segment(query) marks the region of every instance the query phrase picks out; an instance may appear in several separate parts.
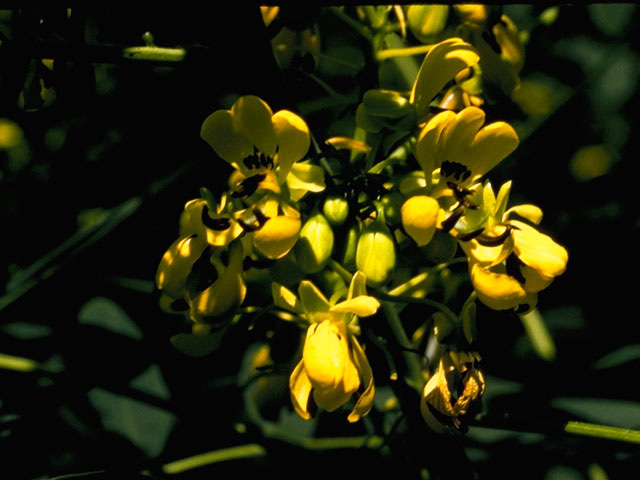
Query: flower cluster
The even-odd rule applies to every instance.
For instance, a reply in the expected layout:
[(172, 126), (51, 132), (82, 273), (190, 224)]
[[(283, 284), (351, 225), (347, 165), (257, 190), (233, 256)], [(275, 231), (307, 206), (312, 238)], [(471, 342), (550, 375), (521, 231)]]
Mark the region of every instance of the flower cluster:
[[(505, 16), (495, 21), (479, 6), (456, 6), (460, 35), (430, 45), (409, 91), (377, 88), (364, 91), (355, 111), (356, 136), (327, 138), (312, 159), (307, 158), (312, 136), (303, 118), (285, 109), (274, 113), (264, 100), (254, 96), (239, 97), (229, 110), (217, 110), (204, 120), (200, 134), (220, 159), (232, 167), (227, 190), (217, 197), (204, 188), (201, 197), (188, 201), (181, 216), (179, 236), (162, 257), (156, 279), (165, 309), (185, 313), (196, 334), (213, 326), (229, 325), (247, 296), (247, 272), (257, 266), (265, 271), (258, 284), (271, 288), (271, 304), (250, 306), (301, 326), (301, 349), (291, 363), (289, 382), (291, 403), (299, 416), (309, 420), (318, 408), (331, 412), (349, 405), (348, 422), (356, 422), (372, 410), (376, 387), (368, 349), (381, 349), (383, 358), (392, 358), (385, 341), (408, 347), (401, 304), (410, 298), (436, 309), (428, 312), (414, 337), (416, 349), (428, 343), (424, 353), (406, 361), (420, 370), (405, 381), (422, 392), (421, 412), (428, 426), (437, 431), (463, 427), (463, 417), (476, 409), (486, 386), (475, 347), (476, 329), (474, 315), (478, 301), (488, 309), (523, 313), (535, 309), (539, 293), (566, 270), (568, 251), (538, 229), (543, 211), (531, 204), (508, 206), (511, 181), (495, 192), (486, 175), (519, 146), (517, 131), (506, 121), (486, 119), (484, 84), (498, 85), (508, 95), (516, 87), (524, 53), (514, 24)], [(468, 296), (458, 316), (436, 298), (435, 277), (460, 260), (466, 263)], [(417, 39), (430, 39), (439, 33), (440, 18), (449, 6), (414, 6), (394, 11), (405, 16)], [(360, 317), (387, 317), (394, 338), (365, 346), (359, 338), (362, 329), (379, 322), (359, 323)], [(458, 289), (454, 283), (439, 275), (445, 303)], [(391, 9), (371, 10), (387, 15)]]

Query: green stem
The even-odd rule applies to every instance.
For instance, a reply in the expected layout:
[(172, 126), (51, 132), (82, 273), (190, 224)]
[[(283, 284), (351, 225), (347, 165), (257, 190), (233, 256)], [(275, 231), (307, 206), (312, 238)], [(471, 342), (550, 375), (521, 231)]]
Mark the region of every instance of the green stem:
[(574, 421), (568, 421), (564, 428), (565, 432), (572, 434), (595, 437), (604, 439), (615, 440), (632, 443), (640, 443), (640, 431), (636, 430), (622, 428)]
[(358, 33), (371, 42), (372, 38), (372, 35), (369, 29), (343, 12), (343, 7), (330, 7), (330, 11), (340, 19), (354, 29)]
[[(424, 385), (422, 370), (421, 358), (413, 352), (408, 351), (411, 347), (411, 342), (406, 333), (395, 307), (388, 301), (381, 302), (383, 311), (387, 320), (387, 322), (396, 340), (404, 350), (403, 354), (407, 367), (408, 373), (406, 379), (406, 383), (420, 392)], [(386, 299), (393, 301), (394, 297), (382, 292), (377, 295), (382, 300)]]
[(161, 62), (182, 62), (185, 58), (187, 53), (184, 48), (166, 48), (154, 46), (138, 46), (136, 47), (127, 47), (122, 49), (122, 57), (126, 59), (137, 60)]
[(379, 290), (374, 295), (380, 300), (384, 300), (389, 302), (402, 303), (410, 303), (426, 305), (433, 307), (440, 311), (448, 317), (456, 326), (458, 323), (458, 316), (447, 306), (439, 302), (425, 298), (418, 298), (388, 294)]
[(261, 457), (267, 453), (264, 447), (257, 444), (248, 444), (217, 450), (211, 451), (171, 462), (162, 466), (163, 472), (167, 474), (178, 474), (190, 470), (214, 463), (232, 460)]
[(434, 45), (420, 45), (418, 46), (402, 48), (394, 48), (379, 50), (376, 54), (376, 60), (381, 61), (396, 57), (407, 56), (411, 56), (423, 54), (428, 53)]

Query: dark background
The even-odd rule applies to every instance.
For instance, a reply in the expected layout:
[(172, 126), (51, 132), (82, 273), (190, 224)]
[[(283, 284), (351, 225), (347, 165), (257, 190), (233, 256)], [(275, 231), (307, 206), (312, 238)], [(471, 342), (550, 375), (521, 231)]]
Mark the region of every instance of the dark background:
[[(597, 464), (612, 478), (625, 478), (640, 466), (637, 450), (623, 443), (570, 436), (549, 428), (547, 435), (473, 428), (466, 437), (438, 437), (419, 427), (392, 443), (391, 454), (358, 450), (312, 452), (261, 436), (243, 415), (242, 390), (234, 384), (247, 344), (264, 339), (271, 324), (231, 334), (217, 352), (195, 360), (176, 351), (167, 339), (185, 328), (182, 321), (159, 311), (153, 280), (160, 257), (176, 236), (179, 215), (185, 202), (199, 195), (198, 188), (223, 189), (228, 169), (199, 137), (201, 121), (216, 108), (228, 108), (237, 95), (258, 94), (276, 110), (285, 107), (302, 113), (319, 143), (352, 121), (353, 109), (317, 106), (326, 93), (300, 69), (282, 72), (276, 63), (257, 7), (226, 4), (208, 10), (143, 8), (73, 10), (73, 23), (64, 19), (64, 10), (28, 10), (5, 20), (0, 55), (0, 116), (19, 124), (25, 137), (20, 151), (0, 151), (0, 213), (3, 225), (0, 285), (4, 292), (0, 314), (0, 352), (63, 367), (58, 373), (0, 371), (0, 477), (28, 479), (72, 473), (107, 470), (95, 478), (134, 478), (141, 469), (157, 470), (165, 462), (214, 449), (254, 442), (267, 446), (270, 455), (261, 459), (221, 463), (179, 476), (185, 478), (276, 472), (282, 476), (361, 475), (404, 472), (417, 477), (421, 465), (436, 465), (432, 475), (453, 478), (490, 478), (504, 471), (507, 461), (519, 465), (518, 478), (592, 478)], [(533, 426), (575, 419), (640, 429), (640, 411), (636, 383), (640, 344), (637, 332), (638, 210), (637, 206), (638, 78), (638, 11), (632, 3), (621, 6), (561, 6), (558, 19), (548, 27), (533, 22), (543, 8), (504, 6), (519, 27), (532, 26), (522, 78), (543, 84), (550, 107), (543, 115), (530, 116), (516, 106), (496, 106), (490, 111), (507, 116), (525, 136), (514, 154), (489, 175), (495, 187), (513, 178), (512, 204), (533, 202), (546, 212), (540, 228), (569, 249), (569, 269), (540, 295), (539, 307), (557, 344), (557, 359), (548, 363), (535, 355), (517, 318), (479, 312), (479, 341), (489, 384), (485, 408), (530, 420)], [(157, 46), (184, 46), (189, 53), (179, 65), (109, 60), (109, 51), (85, 48), (141, 45), (145, 31), (152, 32)], [(25, 85), (31, 58), (56, 55), (55, 73), (44, 81), (55, 91), (55, 101), (27, 112), (18, 107), (17, 97)], [(360, 48), (358, 37), (329, 13), (318, 8), (292, 18), (291, 25), (319, 24), (324, 53), (350, 56), (342, 47)], [(575, 172), (575, 153), (589, 145), (601, 145), (611, 155), (607, 170), (588, 180)], [(315, 74), (354, 100), (368, 87), (364, 77), (320, 65)], [(319, 416), (316, 435), (364, 435), (366, 426), (345, 426), (343, 417)], [(286, 345), (297, 333), (284, 329), (274, 341)], [(132, 380), (137, 393), (148, 392), (131, 402)], [(373, 414), (373, 425), (383, 421), (382, 414)]]

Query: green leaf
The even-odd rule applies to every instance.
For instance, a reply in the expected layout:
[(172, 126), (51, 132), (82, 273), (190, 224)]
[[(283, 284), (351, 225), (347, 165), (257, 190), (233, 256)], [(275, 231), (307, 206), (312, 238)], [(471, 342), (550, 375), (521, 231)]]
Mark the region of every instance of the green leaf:
[(159, 408), (106, 391), (99, 388), (95, 388), (88, 392), (88, 398), (99, 413), (105, 429), (122, 435), (127, 438), (150, 457), (157, 457), (162, 451), (168, 437), (176, 421), (175, 416)]
[(612, 4), (596, 3), (587, 6), (589, 15), (595, 26), (599, 28), (604, 33), (609, 36), (619, 36), (624, 33), (626, 28), (633, 17), (634, 11), (636, 7), (633, 3), (620, 3)]
[(219, 347), (225, 332), (225, 329), (208, 333), (200, 333), (196, 334), (190, 333), (180, 333), (173, 336), (170, 339), (171, 344), (178, 350), (186, 355), (193, 357), (202, 357), (211, 353)]
[(633, 344), (624, 346), (600, 358), (594, 363), (593, 368), (599, 370), (617, 367), (625, 364), (629, 362), (640, 360), (640, 344)]
[(78, 316), (78, 320), (81, 324), (98, 326), (108, 330), (140, 341), (143, 337), (142, 332), (120, 306), (111, 299), (103, 297), (94, 297), (82, 306)]
[(615, 427), (626, 428), (636, 428), (640, 427), (640, 402), (602, 398), (576, 398), (562, 397), (551, 400), (552, 407), (579, 416), (587, 421)]

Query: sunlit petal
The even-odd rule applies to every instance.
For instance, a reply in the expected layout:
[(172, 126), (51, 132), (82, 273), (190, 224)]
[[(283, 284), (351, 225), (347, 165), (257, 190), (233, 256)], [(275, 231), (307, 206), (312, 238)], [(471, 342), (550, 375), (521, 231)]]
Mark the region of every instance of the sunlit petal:
[(272, 119), (278, 144), (277, 161), (279, 165), (279, 182), (283, 183), (294, 163), (302, 159), (308, 151), (310, 143), (310, 137), (308, 127), (302, 118), (289, 111), (282, 110), (273, 115)]
[(276, 259), (281, 258), (287, 254), (295, 244), (298, 239), (301, 226), (300, 219), (287, 216), (277, 216), (270, 219), (258, 230), (254, 233), (253, 242), (255, 248), (266, 257), (270, 259)]
[(251, 95), (239, 97), (233, 105), (231, 110), (235, 127), (237, 130), (256, 146), (259, 151), (271, 157), (275, 156), (277, 143), (276, 135), (272, 119), (273, 114), (268, 104), (258, 97)]
[(311, 415), (309, 411), (309, 401), (312, 389), (312, 385), (305, 371), (303, 361), (300, 361), (295, 368), (290, 377), (289, 382), (291, 398), (294, 409), (302, 418), (307, 420), (311, 418)]
[(508, 124), (504, 122), (496, 122), (485, 126), (481, 129), (473, 140), (467, 154), (467, 165), (473, 174), (473, 179), (482, 176), (494, 167), (508, 155), (515, 150), (519, 143), (518, 137), (514, 129)]
[(242, 164), (242, 160), (253, 153), (253, 146), (246, 136), (235, 128), (231, 112), (227, 110), (218, 110), (207, 117), (202, 125), (200, 135), (213, 149), (221, 158), (230, 163), (238, 166)]
[(357, 421), (368, 413), (372, 407), (375, 393), (375, 388), (374, 384), (373, 373), (365, 353), (354, 335), (350, 338), (352, 349), (353, 359), (360, 376), (360, 381), (364, 388), (364, 390), (360, 395), (352, 411), (348, 417), (348, 421), (353, 423)]

